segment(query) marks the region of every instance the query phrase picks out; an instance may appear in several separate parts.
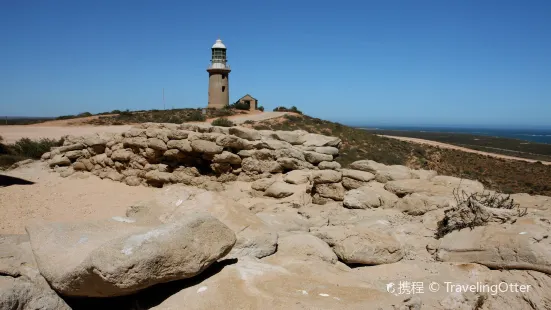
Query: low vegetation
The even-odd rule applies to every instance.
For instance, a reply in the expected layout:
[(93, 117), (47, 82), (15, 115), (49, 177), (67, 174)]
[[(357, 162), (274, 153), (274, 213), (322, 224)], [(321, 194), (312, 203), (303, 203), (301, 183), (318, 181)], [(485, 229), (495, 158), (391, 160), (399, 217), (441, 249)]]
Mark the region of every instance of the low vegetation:
[[(90, 121), (91, 124), (100, 125), (117, 125), (152, 122), (165, 123), (176, 123), (180, 124), (185, 122), (202, 121), (206, 120), (207, 116), (210, 114), (214, 114), (213, 111), (208, 110), (206, 115), (203, 114), (202, 109), (172, 109), (170, 110), (161, 110), (139, 111), (121, 111), (118, 115), (104, 116), (99, 116), (99, 118)], [(223, 114), (227, 114), (226, 110)]]
[(215, 119), (212, 123), (213, 126), (230, 127), (234, 126), (234, 123), (230, 120), (224, 117), (220, 117), (222, 118)]
[(93, 114), (89, 112), (84, 112), (76, 115), (70, 115), (60, 116), (55, 119), (60, 120), (73, 119), (77, 118), (88, 117), (93, 116)]
[(292, 108), (288, 108), (281, 106), (274, 108), (273, 112), (292, 112), (294, 113), (303, 114), (302, 111), (298, 110), (299, 109), (295, 106), (290, 107)]
[(493, 209), (515, 210), (514, 217), (521, 217), (527, 214), (527, 209), (521, 209), (519, 204), (514, 201), (510, 196), (495, 192), (475, 193), (468, 194), (464, 191), (454, 189), (454, 197), (456, 201), (456, 206), (447, 210), (443, 219), (438, 222), (435, 237), (439, 239), (454, 231), (466, 228), (472, 229), (478, 226), (485, 226), (491, 221), (496, 221), (504, 223), (511, 219), (511, 214), (504, 214), (497, 216), (490, 211)]
[(43, 153), (48, 152), (52, 146), (61, 146), (63, 142), (62, 140), (45, 139), (41, 139), (37, 141), (34, 141), (27, 138), (23, 138), (12, 144), (5, 144), (1, 136), (0, 139), (0, 168), (4, 169), (9, 168), (13, 164), (19, 161), (27, 159), (39, 159)]
[(530, 159), (542, 161), (551, 161), (551, 144), (539, 143), (516, 139), (508, 138), (465, 134), (457, 133), (435, 132), (408, 131), (394, 130), (367, 130), (370, 132), (376, 134), (407, 137), (423, 139), (441, 142), (471, 149), (493, 153)]
[(257, 122), (251, 126), (257, 129), (288, 130), (295, 130), (300, 129), (312, 132), (340, 137), (343, 141), (340, 154), (337, 160), (344, 168), (356, 160), (371, 159), (389, 165), (397, 164), (415, 168), (431, 169), (436, 171), (440, 174), (466, 178), (481, 181), (487, 188), (506, 193), (516, 193), (523, 192), (535, 195), (551, 195), (551, 166), (538, 163), (500, 159), (483, 155), (405, 142), (390, 138), (381, 137), (361, 129), (346, 126), (341, 124), (303, 115), (286, 115), (280, 118)]
[(51, 117), (42, 117), (44, 118), (38, 117), (32, 117), (26, 118), (22, 117), (22, 118), (9, 118), (0, 119), (0, 126), (5, 125), (28, 125), (41, 123), (55, 119)]
[(244, 102), (236, 101), (235, 103), (231, 104), (226, 107), (228, 109), (246, 110), (248, 111), (250, 108), (250, 104)]

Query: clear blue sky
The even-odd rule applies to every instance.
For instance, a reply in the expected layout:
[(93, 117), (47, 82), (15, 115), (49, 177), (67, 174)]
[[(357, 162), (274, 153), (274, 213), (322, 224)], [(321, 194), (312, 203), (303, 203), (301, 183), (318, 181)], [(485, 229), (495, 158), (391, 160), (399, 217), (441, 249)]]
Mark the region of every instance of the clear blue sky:
[(162, 109), (162, 88), (165, 87), (166, 107), (204, 107), (207, 103), (208, 75), (205, 71), (210, 59), (210, 48), (219, 35), (228, 47), (228, 59), (233, 71), (230, 75), (230, 102), (250, 92), (269, 110), (279, 105), (295, 105), (309, 115), (349, 123), (373, 125), (460, 125), (551, 126), (551, 1), (465, 0), (339, 1), (311, 0), (279, 1), (93, 1), (0, 1), (0, 115), (19, 116), (55, 116), (89, 111), (94, 113), (119, 109)]

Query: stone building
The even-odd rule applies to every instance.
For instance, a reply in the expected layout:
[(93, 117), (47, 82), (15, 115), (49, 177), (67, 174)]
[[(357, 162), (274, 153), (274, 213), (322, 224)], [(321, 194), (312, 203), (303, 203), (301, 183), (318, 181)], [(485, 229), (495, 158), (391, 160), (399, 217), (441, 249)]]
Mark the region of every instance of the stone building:
[(258, 108), (258, 100), (250, 95), (248, 94), (246, 94), (246, 95), (239, 99), (238, 101), (239, 103), (249, 105), (249, 110), (252, 111), (257, 110)]
[(211, 63), (207, 69), (209, 75), (208, 108), (212, 108), (219, 109), (223, 108), (229, 104), (229, 79), (230, 67), (227, 63), (226, 51), (226, 47), (219, 38), (211, 48), (212, 54)]

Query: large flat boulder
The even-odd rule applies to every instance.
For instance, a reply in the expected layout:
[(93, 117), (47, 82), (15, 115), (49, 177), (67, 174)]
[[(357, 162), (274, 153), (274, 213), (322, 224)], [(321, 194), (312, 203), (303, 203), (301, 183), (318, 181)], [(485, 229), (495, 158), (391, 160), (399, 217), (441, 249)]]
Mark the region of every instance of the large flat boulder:
[(34, 258), (29, 240), (27, 235), (0, 235), (0, 309), (20, 309), (24, 310), (28, 309), (61, 310), (70, 309), (68, 305), (52, 290), (47, 282), (40, 274)]
[(419, 193), (413, 193), (402, 198), (398, 200), (395, 206), (396, 209), (410, 215), (422, 215), (430, 211), (447, 208), (456, 205), (455, 200), (449, 197), (443, 196), (430, 196), (425, 194)]
[(348, 264), (358, 264), (371, 265), (386, 264), (396, 262), (402, 259), (404, 254), (400, 243), (391, 235), (361, 226), (352, 227), (344, 226), (325, 226), (327, 227), (312, 228), (311, 233), (327, 243), (331, 246), (336, 255), (344, 262)]
[(251, 256), (259, 258), (273, 254), (277, 248), (277, 233), (243, 205), (229, 197), (238, 197), (238, 193), (231, 192), (222, 194), (183, 185), (169, 185), (149, 200), (137, 204), (127, 211), (127, 215), (140, 221), (155, 221), (159, 220), (164, 223), (169, 223), (180, 220), (189, 212), (205, 211), (215, 217), (234, 231), (238, 240), (226, 258), (237, 258), (247, 256)]
[(300, 137), (301, 141), (304, 146), (310, 146), (319, 147), (326, 146), (337, 147), (341, 144), (341, 139), (336, 137), (326, 136), (318, 134), (310, 133), (306, 133), (308, 134), (305, 134)]
[(368, 285), (359, 279), (351, 272), (322, 261), (295, 259), (275, 255), (261, 260), (244, 259), (232, 264), (225, 265), (219, 272), (199, 282), (191, 283), (152, 308), (157, 310), (166, 309), (178, 309), (185, 305), (186, 309), (270, 309), (278, 310), (333, 309), (345, 308), (354, 310), (375, 309), (389, 310), (394, 309), (402, 309), (404, 297), (397, 297), (385, 291), (381, 288)]
[(439, 261), (473, 263), (478, 263), (496, 269), (515, 269), (532, 270), (551, 274), (551, 242), (549, 236), (550, 230), (549, 225), (539, 219), (533, 218), (521, 218), (511, 225), (499, 225), (493, 224), (486, 226), (480, 226), (473, 229), (466, 228), (446, 235), (442, 238), (437, 251), (437, 257)]
[(205, 270), (208, 266), (228, 253), (236, 241), (235, 235), (229, 228), (213, 217), (204, 213), (190, 213), (176, 221), (164, 224), (137, 224), (133, 219), (120, 217), (84, 223), (59, 223), (35, 224), (27, 227), (33, 252), (41, 274), (46, 278), (54, 290), (67, 296), (105, 297), (127, 295), (156, 284), (193, 277)]

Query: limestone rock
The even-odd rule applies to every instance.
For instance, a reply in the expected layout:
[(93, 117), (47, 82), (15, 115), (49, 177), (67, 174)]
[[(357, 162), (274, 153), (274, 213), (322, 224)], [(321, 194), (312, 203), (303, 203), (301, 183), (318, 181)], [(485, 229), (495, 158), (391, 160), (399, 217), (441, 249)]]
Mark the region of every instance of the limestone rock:
[[(89, 157), (89, 153), (88, 154), (86, 150), (76, 150), (72, 151), (69, 151), (65, 153), (65, 156), (70, 159), (73, 160), (74, 160), (81, 157)], [(88, 156), (86, 156), (87, 154)]]
[(192, 152), (192, 148), (190, 142), (187, 140), (182, 140), (171, 140), (167, 142), (167, 148), (172, 149), (177, 149), (183, 152), (188, 152), (186, 153)]
[(311, 169), (314, 167), (310, 163), (293, 158), (282, 157), (277, 159), (277, 163), (282, 167), (286, 169), (293, 170), (298, 170)]
[(201, 281), (192, 283), (173, 295), (164, 300), (151, 310), (172, 309), (177, 309), (186, 304), (195, 309), (256, 309), (268, 307), (275, 310), (324, 309), (348, 309), (353, 310), (376, 309), (414, 309), (402, 307), (402, 300), (379, 288), (367, 286), (358, 278), (336, 266), (322, 261), (311, 260), (307, 261), (279, 257), (275, 255), (262, 260), (240, 259), (234, 264), (229, 264), (219, 268), (220, 272)]
[(396, 209), (408, 214), (413, 215), (422, 215), (427, 212), (443, 208), (450, 207), (456, 203), (451, 198), (440, 196), (429, 196), (425, 194), (414, 193), (404, 197), (401, 199), (399, 199), (395, 206)]
[(260, 179), (255, 181), (251, 184), (251, 188), (258, 191), (264, 191), (272, 185), (276, 180), (275, 178), (267, 178), (263, 179)]
[(229, 129), (229, 133), (236, 136), (250, 141), (259, 140), (261, 139), (260, 133), (256, 130), (243, 127), (232, 127)]
[(191, 146), (194, 152), (210, 154), (217, 154), (222, 153), (223, 149), (224, 148), (220, 146), (215, 143), (210, 141), (200, 140), (195, 140), (191, 142)]
[(319, 147), (324, 146), (331, 146), (336, 147), (341, 144), (341, 140), (340, 138), (321, 135), (319, 134), (308, 133), (301, 136), (301, 140), (303, 145), (308, 146), (315, 146)]
[(453, 197), (453, 190), (456, 189), (467, 193), (482, 192), (484, 187), (479, 182), (467, 180), (454, 179), (442, 179), (439, 181), (434, 181), (441, 177), (437, 176), (430, 180), (419, 179), (399, 180), (386, 182), (385, 189), (396, 194), (396, 195), (403, 196), (413, 193), (423, 193), (435, 196), (446, 196)]
[(312, 175), (312, 179), (314, 183), (315, 184), (332, 183), (336, 183), (341, 181), (342, 179), (342, 173), (338, 171), (330, 170), (320, 170), (316, 171), (313, 171), (311, 175)]
[(36, 264), (27, 235), (0, 235), (0, 309), (21, 309), (25, 310), (40, 309), (64, 310), (70, 308), (50, 287), (47, 282), (40, 274), (37, 268)]
[(56, 155), (51, 159), (50, 159), (48, 163), (50, 167), (61, 166), (67, 166), (71, 164), (71, 161), (66, 157), (62, 155)]
[(234, 165), (242, 164), (241, 163), (241, 159), (239, 156), (229, 152), (225, 151), (224, 151), (220, 154), (216, 154), (213, 158), (213, 162), (218, 163), (228, 163)]
[(275, 131), (274, 135), (280, 140), (285, 141), (293, 145), (297, 145), (302, 144), (301, 138), (300, 140), (301, 135), (299, 132), (293, 131), (281, 131), (277, 130), (279, 131)]
[(236, 154), (242, 158), (252, 157), (255, 151), (247, 150), (241, 150)]
[(117, 217), (108, 220), (82, 223), (59, 223), (27, 226), (27, 231), (30, 237), (32, 249), (41, 273), (55, 290), (64, 295), (73, 296), (104, 297), (126, 295), (156, 284), (192, 277), (200, 273), (211, 264), (228, 253), (236, 241), (234, 233), (219, 221), (207, 214), (190, 213), (186, 217), (171, 223), (152, 226), (134, 224), (132, 219)]
[(291, 158), (296, 159), (300, 161), (304, 161), (306, 160), (304, 156), (303, 152), (295, 148), (289, 148), (285, 149), (279, 149), (275, 151), (275, 158)]
[(123, 147), (146, 148), (148, 147), (148, 145), (147, 138), (143, 137), (134, 137), (132, 138), (124, 138), (123, 141)]
[(307, 170), (294, 170), (287, 173), (284, 178), (284, 181), (291, 184), (304, 184), (309, 182), (310, 181), (311, 173)]
[(41, 156), (41, 160), (47, 160), (51, 158), (51, 153), (49, 152), (45, 152), (47, 153), (43, 153)]
[(441, 240), (437, 253), (437, 259), (441, 261), (454, 262), (477, 263), (496, 269), (526, 269), (551, 274), (551, 242), (549, 236), (549, 225), (533, 218), (518, 219), (513, 225), (499, 225), (494, 224), (476, 227), (472, 230), (467, 228), (445, 235)]
[(237, 234), (237, 241), (233, 248), (226, 258), (232, 258), (250, 256), (261, 258), (272, 254), (276, 251), (278, 235), (245, 207), (217, 193), (207, 191), (193, 187), (178, 185), (172, 185), (165, 188), (150, 200), (139, 204), (139, 208), (131, 208), (126, 215), (141, 221), (159, 220), (164, 223), (171, 223), (187, 216), (187, 212), (203, 211), (207, 212), (221, 221)]
[(262, 212), (256, 213), (256, 216), (260, 218), (264, 223), (274, 231), (281, 232), (286, 232), (301, 231), (306, 232), (309, 230), (310, 224), (305, 218), (301, 216), (295, 211), (289, 210), (289, 211), (274, 213), (266, 212)]
[(65, 178), (72, 175), (73, 173), (74, 175), (75, 169), (74, 171), (73, 167), (69, 167), (65, 169), (60, 173), (61, 178), (62, 177)]
[(247, 140), (241, 138), (234, 135), (228, 135), (226, 136), (222, 136), (218, 137), (216, 141), (217, 145), (224, 147), (232, 148), (238, 150), (249, 150), (253, 148), (253, 144)]
[(385, 183), (391, 181), (398, 180), (411, 179), (415, 177), (411, 172), (411, 171), (408, 167), (399, 165), (393, 165), (391, 166), (386, 166), (382, 169), (377, 170), (375, 178), (378, 182)]
[(364, 171), (360, 170), (346, 169), (341, 169), (341, 170), (343, 177), (347, 177), (352, 179), (361, 181), (365, 182), (369, 182), (375, 178), (375, 175), (369, 172)]
[(81, 162), (75, 162), (73, 165), (73, 169), (77, 171), (86, 171), (87, 169), (85, 164)]
[[(338, 201), (342, 201), (344, 198), (345, 190), (341, 183), (326, 183), (322, 184), (319, 184), (315, 185), (315, 190), (321, 197), (325, 198), (329, 198)], [(324, 171), (328, 171), (330, 170), (326, 170)]]
[(172, 174), (167, 172), (162, 172), (155, 170), (151, 170), (153, 171), (149, 171), (145, 174), (144, 178), (149, 181), (161, 183), (170, 183), (172, 179)]
[(321, 147), (316, 147), (315, 146), (314, 151), (318, 153), (325, 154), (329, 155), (336, 156), (339, 154), (339, 149), (335, 147), (328, 146), (325, 146)]
[(344, 262), (348, 264), (354, 264), (375, 265), (393, 263), (403, 259), (403, 252), (400, 244), (394, 237), (389, 234), (383, 233), (361, 226), (354, 227), (336, 226), (326, 226), (319, 228), (312, 228), (311, 233), (327, 243), (331, 246), (336, 255)]
[(243, 171), (249, 172), (268, 173), (275, 173), (283, 171), (283, 167), (278, 162), (274, 161), (268, 161), (258, 160), (251, 158), (246, 158), (242, 160), (242, 167)]
[(133, 155), (132, 151), (124, 149), (121, 149), (114, 151), (111, 156), (111, 159), (115, 161), (118, 161), (125, 162), (129, 161), (132, 155)]
[(107, 174), (106, 178), (110, 179), (114, 181), (120, 181), (124, 179), (124, 176), (116, 171), (111, 171)]
[(130, 186), (137, 186), (141, 184), (141, 179), (139, 177), (135, 176), (129, 176), (125, 178), (125, 183)]
[(334, 156), (325, 154), (309, 151), (305, 151), (304, 154), (305, 160), (313, 164), (317, 164), (323, 161), (332, 161)]
[(386, 166), (383, 164), (378, 163), (372, 160), (360, 160), (355, 162), (354, 162), (349, 165), (350, 169), (359, 170), (373, 173), (377, 173), (378, 170)]
[(323, 161), (318, 164), (318, 168), (320, 169), (327, 170), (338, 170), (342, 167), (341, 166), (338, 162), (332, 161)]
[[(171, 140), (182, 140), (187, 138), (189, 134), (189, 132), (184, 130), (180, 130), (176, 129), (177, 130), (171, 130), (167, 132), (167, 137)], [(168, 142), (167, 143), (168, 145)]]
[(343, 187), (347, 190), (350, 190), (359, 188), (364, 186), (368, 184), (368, 182), (361, 181), (346, 177), (343, 176), (342, 183)]
[[(264, 147), (262, 148), (266, 148), (272, 150), (283, 149), (287, 149), (292, 148), (292, 145), (290, 143), (283, 141), (276, 140), (270, 139), (261, 140), (261, 143), (262, 141)], [(258, 148), (260, 147), (255, 147)]]
[(380, 188), (369, 186), (364, 186), (357, 189), (351, 190), (344, 195), (344, 199), (343, 204), (346, 208), (355, 209), (380, 208), (378, 207), (393, 207), (399, 198), (392, 193)]
[(275, 182), (267, 188), (264, 194), (265, 196), (277, 198), (284, 198), (293, 195), (297, 190), (298, 189), (297, 185), (294, 185), (283, 182)]
[(279, 238), (278, 243), (278, 250), (275, 254), (279, 256), (299, 257), (308, 260), (320, 260), (334, 265), (338, 260), (337, 256), (331, 249), (326, 242), (308, 233), (292, 233)]
[(440, 185), (445, 186), (449, 188), (457, 188), (461, 187), (461, 189), (471, 193), (478, 192), (483, 192), (484, 188), (483, 184), (477, 181), (448, 176), (435, 176), (430, 180), (436, 185)]

